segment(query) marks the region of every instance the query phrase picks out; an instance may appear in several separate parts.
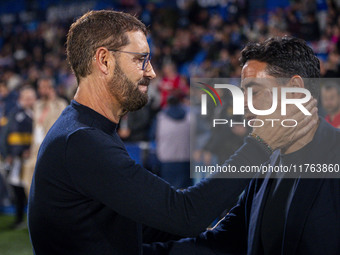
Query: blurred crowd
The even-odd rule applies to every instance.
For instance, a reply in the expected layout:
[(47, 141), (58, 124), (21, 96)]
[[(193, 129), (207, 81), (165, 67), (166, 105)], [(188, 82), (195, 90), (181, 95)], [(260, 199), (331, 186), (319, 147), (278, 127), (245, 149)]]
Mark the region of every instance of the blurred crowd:
[[(290, 5), (266, 10), (264, 15), (250, 15), (252, 8), (249, 1), (226, 0), (212, 7), (202, 7), (197, 0), (177, 1), (177, 5), (172, 7), (159, 5), (159, 1), (138, 4), (138, 1), (121, 1), (131, 3), (119, 5), (119, 9), (135, 14), (150, 28), (148, 39), (152, 55), (152, 61), (157, 77), (149, 86), (149, 104), (138, 112), (131, 112), (122, 118), (118, 131), (120, 136), (127, 143), (156, 142), (154, 156), (150, 151), (144, 159), (145, 165), (178, 188), (184, 188), (192, 183), (188, 175), (190, 156), (206, 164), (213, 162), (222, 162), (242, 143), (243, 137), (249, 133), (248, 129), (242, 126), (220, 131), (228, 134), (222, 142), (217, 134), (213, 134), (200, 122), (190, 126), (189, 108), (195, 104), (189, 104), (190, 78), (240, 77), (241, 67), (239, 63), (240, 50), (250, 41), (262, 41), (271, 36), (292, 35), (306, 40), (320, 59), (322, 77), (331, 78), (340, 78), (340, 1), (310, 0), (290, 1)], [(39, 146), (46, 133), (61, 112), (72, 99), (77, 86), (75, 78), (67, 64), (64, 44), (68, 28), (74, 19), (68, 19), (48, 21), (42, 17), (28, 22), (0, 22), (0, 131), (1, 139), (0, 148), (3, 176), (6, 176), (6, 184), (0, 182), (0, 206), (3, 186), (11, 186), (17, 202), (17, 208), (23, 208), (30, 183)], [(340, 127), (340, 90), (338, 84), (323, 89), (320, 114), (325, 115), (335, 126)], [(229, 116), (231, 103), (226, 103), (223, 108), (216, 108), (216, 115)], [(223, 153), (213, 151), (214, 143), (223, 143), (227, 146)], [(190, 131), (197, 135), (192, 150), (193, 155), (190, 155)], [(175, 179), (173, 174), (168, 174), (171, 169), (178, 169)], [(16, 225), (22, 223), (22, 215), (18, 214)]]

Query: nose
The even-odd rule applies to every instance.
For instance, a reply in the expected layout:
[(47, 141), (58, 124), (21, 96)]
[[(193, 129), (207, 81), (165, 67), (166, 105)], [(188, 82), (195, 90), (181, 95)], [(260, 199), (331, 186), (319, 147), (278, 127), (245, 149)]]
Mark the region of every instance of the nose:
[(148, 77), (150, 79), (154, 79), (156, 76), (156, 74), (152, 66), (151, 62), (149, 62), (149, 63), (145, 70), (144, 71), (144, 76)]
[(248, 100), (247, 97), (248, 97), (247, 93), (248, 95), (247, 90), (243, 90), (244, 100), (244, 107), (247, 108), (248, 108), (247, 102), (248, 104)]

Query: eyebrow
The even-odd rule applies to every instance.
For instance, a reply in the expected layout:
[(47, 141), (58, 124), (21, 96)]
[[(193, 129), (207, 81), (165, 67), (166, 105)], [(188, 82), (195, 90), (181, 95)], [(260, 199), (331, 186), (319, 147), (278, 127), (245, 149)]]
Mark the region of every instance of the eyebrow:
[(262, 84), (260, 83), (258, 83), (254, 81), (249, 81), (251, 82), (247, 82), (247, 83), (243, 85), (246, 90), (248, 87), (257, 86), (262, 86)]
[(149, 53), (145, 53), (143, 52), (139, 54), (137, 54), (136, 53), (134, 58), (143, 58), (147, 57)]
[(146, 53), (142, 52), (141, 53), (135, 54), (133, 55), (138, 56), (146, 56), (150, 53)]

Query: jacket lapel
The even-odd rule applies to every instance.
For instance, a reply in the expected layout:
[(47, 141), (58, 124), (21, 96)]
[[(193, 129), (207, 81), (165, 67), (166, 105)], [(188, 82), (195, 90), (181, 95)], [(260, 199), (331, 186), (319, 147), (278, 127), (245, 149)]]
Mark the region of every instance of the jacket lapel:
[[(268, 173), (264, 179), (262, 180), (257, 179), (254, 189), (254, 196), (252, 202), (250, 216), (249, 220), (248, 241), (248, 250), (247, 255), (255, 255), (259, 253), (260, 245), (260, 235), (261, 237), (260, 229), (263, 211), (264, 206), (267, 199), (272, 181), (270, 178), (271, 173)], [(280, 154), (279, 151), (275, 151), (271, 157), (270, 165), (274, 166)], [(255, 187), (260, 184), (260, 187)]]
[(291, 209), (289, 210), (286, 225), (284, 236), (283, 249), (283, 255), (291, 255), (296, 254), (297, 248), (301, 238), (306, 221), (310, 211), (324, 181), (324, 179), (300, 179), (298, 183), (296, 191), (290, 206)]
[[(283, 245), (283, 255), (289, 255), (296, 254), (299, 242), (300, 242), (306, 221), (311, 209), (325, 179), (324, 177), (320, 176), (322, 178), (312, 179), (303, 178), (299, 179), (290, 207), (287, 218), (285, 229)], [(332, 150), (333, 143), (330, 141), (335, 141), (335, 129), (331, 128), (329, 124), (324, 119), (320, 119), (320, 123), (312, 142), (313, 143), (313, 147), (308, 154), (303, 157), (303, 159), (297, 159), (302, 163), (326, 163), (323, 155), (328, 155)], [(319, 147), (328, 147), (328, 151), (323, 151), (320, 153)], [(327, 146), (323, 145), (327, 143)]]

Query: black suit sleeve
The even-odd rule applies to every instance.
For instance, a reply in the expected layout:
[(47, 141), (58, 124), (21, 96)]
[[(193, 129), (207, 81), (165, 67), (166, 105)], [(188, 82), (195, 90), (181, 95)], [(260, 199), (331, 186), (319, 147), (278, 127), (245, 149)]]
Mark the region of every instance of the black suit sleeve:
[(167, 232), (161, 231), (157, 229), (147, 226), (143, 225), (143, 230), (142, 228), (143, 236), (143, 243), (163, 242), (166, 242), (172, 240), (178, 240), (183, 238), (186, 236), (182, 236), (171, 234)]
[[(135, 221), (163, 231), (178, 235), (191, 237), (196, 236), (201, 232), (226, 208), (230, 208), (249, 181), (245, 179), (238, 179), (216, 178), (206, 179), (196, 185), (185, 190), (176, 190), (163, 180), (137, 164), (129, 156), (118, 136), (113, 137), (92, 128), (91, 129), (79, 130), (68, 138), (65, 155), (66, 166), (74, 185), (80, 193), (89, 198), (104, 204), (119, 214)], [(232, 164), (236, 166), (245, 165), (259, 165), (270, 157), (255, 140), (249, 139), (225, 164)]]
[(159, 242), (150, 244), (143, 244), (143, 255), (164, 255), (168, 254), (173, 255), (203, 255), (242, 254), (246, 254), (247, 240), (247, 228), (245, 222), (246, 213), (244, 200), (245, 200), (244, 192), (236, 206), (231, 209), (229, 213), (211, 230), (205, 231), (195, 238), (187, 238), (176, 241), (171, 241), (164, 243)]

